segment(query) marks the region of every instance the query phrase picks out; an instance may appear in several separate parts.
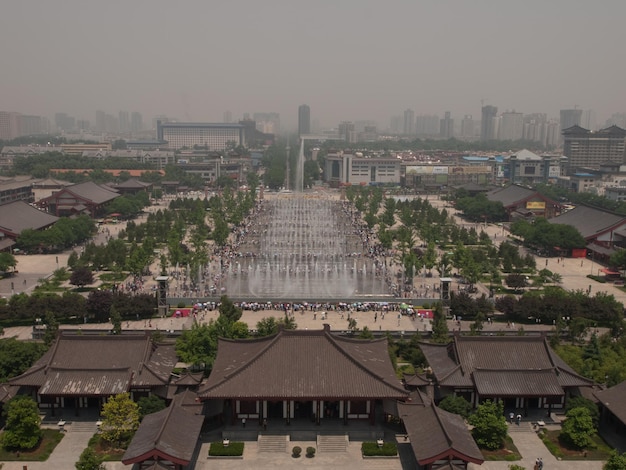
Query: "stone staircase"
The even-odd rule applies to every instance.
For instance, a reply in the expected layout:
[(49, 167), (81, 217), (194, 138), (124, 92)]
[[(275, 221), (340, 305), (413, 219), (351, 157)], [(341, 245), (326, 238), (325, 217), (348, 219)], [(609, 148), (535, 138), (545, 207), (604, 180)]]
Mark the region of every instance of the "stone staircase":
[(317, 448), (318, 452), (324, 453), (341, 452), (346, 452), (349, 443), (348, 436), (344, 434), (345, 435), (317, 435)]
[(288, 440), (288, 436), (282, 435), (263, 434), (259, 434), (257, 442), (258, 446), (258, 452), (286, 452)]
[(521, 422), (519, 425), (515, 424), (509, 424), (508, 427), (508, 432), (510, 433), (531, 432), (535, 432), (533, 429), (532, 424), (529, 422)]
[(95, 433), (98, 429), (96, 423), (91, 421), (73, 421), (72, 423), (68, 423), (64, 428), (69, 432), (88, 432)]

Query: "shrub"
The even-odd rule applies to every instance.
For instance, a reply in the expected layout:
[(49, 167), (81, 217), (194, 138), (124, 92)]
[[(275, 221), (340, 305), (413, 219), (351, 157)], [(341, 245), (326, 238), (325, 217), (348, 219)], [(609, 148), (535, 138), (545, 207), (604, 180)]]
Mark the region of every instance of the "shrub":
[(375, 442), (363, 442), (361, 451), (363, 456), (396, 456), (398, 452), (397, 451), (397, 444), (393, 442), (385, 442), (382, 447), (378, 447), (378, 444)]
[(301, 451), (302, 453), (302, 448), (299, 446), (294, 446), (292, 450), (292, 453), (293, 457), (297, 458), (300, 457)]
[(228, 446), (224, 446), (223, 442), (212, 442), (210, 445), (209, 456), (243, 456), (244, 444), (243, 442), (230, 442)]
[(184, 301), (180, 301), (177, 305), (178, 308), (185, 308), (186, 306), (185, 302)]
[(488, 400), (476, 408), (475, 413), (470, 416), (469, 421), (474, 427), (472, 434), (479, 447), (491, 450), (501, 449), (507, 434), (508, 428), (505, 417), (503, 415), (503, 406), (502, 402), (496, 403)]
[(593, 422), (590, 411), (586, 408), (580, 407), (569, 409), (566, 415), (567, 418), (562, 426), (560, 437), (564, 442), (577, 449), (582, 449), (594, 446), (592, 438), (596, 431)]
[(316, 450), (314, 447), (309, 446), (306, 450), (306, 456), (310, 458), (313, 457), (314, 457)]

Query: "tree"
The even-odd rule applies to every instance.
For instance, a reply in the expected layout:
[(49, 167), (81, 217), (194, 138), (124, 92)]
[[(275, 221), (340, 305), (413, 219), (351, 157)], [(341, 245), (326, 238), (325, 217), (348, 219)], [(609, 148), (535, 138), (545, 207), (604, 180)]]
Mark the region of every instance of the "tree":
[(203, 367), (206, 371), (210, 370), (214, 360), (217, 349), (217, 342), (218, 336), (215, 322), (212, 321), (208, 324), (203, 324), (193, 323), (191, 330), (184, 330), (180, 337), (176, 341), (176, 353), (182, 361)]
[(3, 433), (0, 438), (3, 446), (8, 449), (26, 450), (34, 448), (39, 442), (43, 434), (40, 426), (41, 421), (37, 404), (30, 396), (18, 395), (9, 401), (5, 406), (3, 414), (6, 419), (6, 424)]
[(0, 339), (0, 382), (6, 382), (8, 379), (19, 375), (26, 371), (33, 363), (43, 355), (47, 348), (43, 344), (33, 342), (21, 341), (14, 338)]
[(70, 284), (80, 287), (94, 283), (94, 278), (91, 269), (84, 267), (79, 267), (72, 271), (70, 279)]
[(597, 404), (591, 400), (580, 396), (568, 398), (565, 408), (566, 415), (571, 409), (578, 408), (586, 408), (589, 412), (596, 430), (599, 424), (600, 416), (600, 412)]
[(129, 442), (139, 425), (140, 417), (138, 405), (131, 399), (129, 393), (123, 393), (111, 397), (103, 406), (102, 411), (102, 438), (107, 441), (117, 446), (125, 447)]
[(13, 254), (6, 252), (0, 252), (0, 272), (5, 272), (10, 268), (14, 269), (16, 267), (17, 263), (15, 256)]
[(474, 413), (469, 418), (469, 422), (473, 427), (472, 434), (478, 445), (480, 447), (492, 450), (498, 449), (502, 447), (507, 434), (507, 425), (506, 420), (503, 414), (503, 406), (502, 402), (493, 402), (487, 399), (483, 404), (479, 405)]
[(610, 457), (604, 465), (602, 470), (626, 470), (626, 453), (621, 454), (617, 451), (613, 451)]
[(566, 414), (566, 419), (563, 424), (559, 437), (575, 448), (579, 449), (583, 449), (593, 445), (592, 437), (596, 432), (590, 412), (586, 407), (571, 408)]
[(97, 455), (92, 448), (88, 447), (81, 453), (78, 461), (75, 465), (76, 470), (106, 470), (106, 468), (103, 464), (103, 458)]
[(441, 303), (437, 303), (434, 307), (433, 312), (432, 334), (431, 338), (433, 342), (440, 343), (447, 343), (449, 340), (449, 330), (447, 325), (447, 321), (445, 317)]
[(110, 320), (113, 326), (112, 330), (112, 334), (116, 335), (120, 335), (122, 332), (122, 319), (120, 314), (116, 308), (115, 305), (111, 305), (110, 312)]
[(142, 397), (138, 400), (137, 404), (139, 409), (140, 420), (142, 420), (146, 415), (157, 412), (163, 410), (166, 406), (165, 401), (159, 397), (155, 395), (151, 395), (147, 397)]
[(470, 414), (472, 409), (472, 405), (466, 399), (461, 396), (449, 395), (440, 402), (438, 406), (442, 409), (449, 412), (457, 414), (461, 416), (466, 419), (468, 418)]
[(46, 330), (44, 334), (44, 343), (49, 347), (55, 340), (57, 336), (59, 328), (59, 324), (54, 314), (50, 312), (46, 312), (45, 321)]
[(257, 336), (263, 337), (273, 335), (278, 332), (278, 323), (275, 317), (266, 317), (257, 322), (256, 326), (257, 332)]

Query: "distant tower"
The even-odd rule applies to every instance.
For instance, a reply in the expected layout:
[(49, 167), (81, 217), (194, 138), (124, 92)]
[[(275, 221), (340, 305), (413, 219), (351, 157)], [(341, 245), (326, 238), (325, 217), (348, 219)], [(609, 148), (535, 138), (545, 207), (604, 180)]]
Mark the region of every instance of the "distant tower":
[(300, 136), (311, 133), (310, 107), (307, 105), (300, 105), (298, 109), (298, 132)]
[(495, 121), (497, 113), (498, 108), (494, 106), (487, 105), (482, 107), (481, 135), (481, 141), (495, 140), (497, 136), (496, 131), (496, 125)]
[(574, 126), (580, 126), (582, 117), (583, 111), (582, 109), (565, 109), (560, 111), (560, 125), (562, 130), (564, 130)]
[(404, 120), (403, 135), (415, 135), (415, 115), (413, 110), (407, 109), (404, 113)]
[(223, 122), (226, 123), (231, 123), (233, 122), (232, 113), (231, 111), (225, 111), (223, 114)]
[(445, 116), (440, 122), (440, 137), (445, 139), (449, 139), (453, 137), (454, 131), (454, 121), (451, 117), (451, 112), (445, 111)]
[(290, 186), (290, 148), (289, 141), (287, 142), (286, 151), (286, 167), (285, 182), (284, 186), (286, 190), (289, 190)]

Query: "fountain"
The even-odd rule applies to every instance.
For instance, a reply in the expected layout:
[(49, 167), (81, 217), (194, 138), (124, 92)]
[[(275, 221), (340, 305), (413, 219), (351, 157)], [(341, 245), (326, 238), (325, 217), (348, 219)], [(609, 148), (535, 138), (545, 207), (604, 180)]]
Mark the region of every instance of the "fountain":
[(371, 256), (360, 226), (352, 223), (350, 211), (339, 201), (309, 197), (300, 192), (261, 202), (262, 206), (248, 227), (238, 246), (238, 258), (229, 260), (229, 267), (223, 271), (226, 293), (233, 298), (280, 299), (302, 300), (311, 299), (348, 299), (389, 296), (385, 263)]

